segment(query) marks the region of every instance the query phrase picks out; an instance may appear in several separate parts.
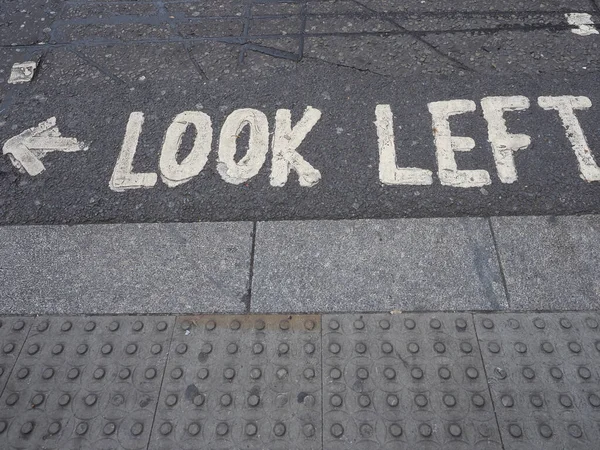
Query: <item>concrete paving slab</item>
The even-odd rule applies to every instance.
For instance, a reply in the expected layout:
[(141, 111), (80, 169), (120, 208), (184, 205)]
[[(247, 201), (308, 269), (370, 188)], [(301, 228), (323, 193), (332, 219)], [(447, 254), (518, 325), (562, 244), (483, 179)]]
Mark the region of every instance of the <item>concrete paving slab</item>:
[(0, 292), (0, 312), (4, 314), (42, 314), (198, 312), (218, 311), (227, 312), (244, 312), (247, 295), (252, 227), (252, 223), (240, 223), (92, 225), (71, 227), (61, 226), (43, 226), (4, 227), (0, 229), (0, 275), (3, 283)]
[(303, 222), (264, 222), (257, 225), (252, 294), (252, 310), (257, 312), (328, 311), (443, 310), (481, 309), (486, 310), (504, 309), (507, 305), (488, 221), (480, 218), (444, 219), (337, 221)]
[(500, 217), (491, 219), (506, 280), (511, 309), (569, 310), (596, 309), (600, 306), (600, 271), (598, 265), (600, 258), (600, 217), (591, 216), (547, 217)]

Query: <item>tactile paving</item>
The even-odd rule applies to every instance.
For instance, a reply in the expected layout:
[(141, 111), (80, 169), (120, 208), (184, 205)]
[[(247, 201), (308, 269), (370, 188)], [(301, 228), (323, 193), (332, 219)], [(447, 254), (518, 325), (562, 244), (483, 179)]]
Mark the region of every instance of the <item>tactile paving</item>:
[(134, 450), (147, 448), (154, 413), (167, 357), (168, 347), (175, 319), (156, 317), (84, 317), (62, 318), (38, 318), (32, 327), (0, 400), (0, 449), (121, 449)]
[(464, 449), (502, 449), (476, 337), (470, 314), (378, 314), (372, 315), (327, 315), (323, 317), (323, 440), (325, 449), (420, 449), (441, 448)]
[(112, 450), (283, 449), (313, 450), (365, 449), (544, 449), (598, 449), (600, 440), (600, 314), (584, 313), (500, 313), (482, 314), (458, 313), (283, 315), (152, 317), (102, 317), (0, 318), (0, 383), (0, 449)]
[[(9, 376), (16, 362), (29, 331), (33, 319), (21, 317), (5, 317), (0, 319), (0, 395), (3, 391)], [(2, 425), (0, 422), (0, 429), (2, 429)]]
[(177, 320), (150, 445), (152, 450), (189, 449), (207, 448), (214, 449), (295, 449), (308, 450), (321, 448), (321, 377), (320, 318), (316, 316), (212, 316), (182, 317)]
[(592, 313), (515, 314), (479, 314), (475, 316), (476, 326), (504, 445), (508, 449), (600, 449), (600, 315)]

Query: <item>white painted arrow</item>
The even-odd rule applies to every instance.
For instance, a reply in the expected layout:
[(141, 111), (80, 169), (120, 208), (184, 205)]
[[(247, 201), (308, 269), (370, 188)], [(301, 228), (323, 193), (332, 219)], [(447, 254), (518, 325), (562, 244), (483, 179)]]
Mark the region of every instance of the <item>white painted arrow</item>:
[(88, 146), (84, 142), (79, 142), (74, 138), (62, 137), (56, 125), (56, 118), (52, 117), (47, 120), (40, 123), (35, 127), (29, 128), (18, 135), (6, 141), (3, 147), (3, 154), (8, 155), (13, 165), (22, 172), (26, 172), (33, 177), (46, 169), (40, 160), (47, 154), (55, 151), (72, 152), (88, 150)]

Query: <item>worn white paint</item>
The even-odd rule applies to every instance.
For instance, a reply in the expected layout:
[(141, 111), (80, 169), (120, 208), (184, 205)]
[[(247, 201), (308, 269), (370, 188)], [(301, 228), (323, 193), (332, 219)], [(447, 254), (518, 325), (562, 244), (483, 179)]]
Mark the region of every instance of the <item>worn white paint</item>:
[(27, 83), (32, 80), (36, 70), (37, 66), (37, 62), (33, 61), (25, 61), (27, 62), (13, 64), (9, 78), (7, 83), (14, 84)]
[(475, 111), (477, 105), (471, 100), (460, 99), (447, 101), (432, 102), (427, 105), (432, 117), (432, 125), (438, 165), (438, 175), (442, 185), (465, 188), (478, 187), (491, 184), (490, 174), (484, 170), (458, 170), (454, 152), (460, 151), (465, 152), (474, 148), (475, 144), (474, 140), (469, 137), (452, 136), (448, 117)]
[(113, 191), (122, 192), (129, 189), (147, 188), (152, 187), (157, 183), (157, 173), (133, 173), (133, 161), (144, 121), (144, 116), (142, 112), (132, 112), (127, 123), (125, 135), (120, 153), (109, 182), (109, 186)]
[[(266, 115), (257, 109), (237, 109), (227, 117), (220, 131), (218, 150), (217, 170), (227, 183), (241, 184), (256, 176), (264, 165), (269, 151), (269, 123)], [(177, 115), (166, 132), (160, 156), (159, 166), (161, 177), (167, 186), (174, 187), (189, 181), (205, 168), (211, 151), (213, 130), (210, 116), (200, 111), (186, 111)], [(451, 135), (450, 117), (476, 111), (475, 101), (462, 99), (428, 103), (428, 108), (431, 114), (439, 179), (442, 185), (463, 188), (481, 187), (491, 184), (490, 174), (485, 170), (458, 169), (455, 152), (471, 151), (476, 145), (471, 137)], [(314, 187), (321, 179), (321, 173), (301, 156), (298, 149), (321, 117), (321, 111), (309, 106), (293, 127), (290, 109), (280, 109), (276, 111), (274, 132), (271, 143), (272, 161), (270, 184), (276, 187), (285, 186), (292, 170), (296, 171), (300, 186)], [(531, 146), (531, 137), (525, 134), (513, 134), (508, 131), (505, 116), (507, 112), (527, 110), (530, 106), (529, 98), (522, 96), (496, 96), (482, 98), (481, 103), (499, 179), (504, 183), (515, 183), (518, 179), (514, 154)], [(43, 166), (39, 160), (46, 152), (54, 150), (73, 151), (88, 148), (73, 139), (49, 139), (60, 136), (53, 118), (8, 141), (4, 146), (4, 153), (9, 155), (16, 166), (33, 174), (41, 173)], [(379, 104), (375, 110), (379, 155), (379, 179), (385, 185), (429, 185), (433, 183), (432, 171), (414, 167), (398, 167), (395, 144), (394, 119), (390, 104)], [(581, 177), (588, 182), (600, 181), (600, 169), (595, 161), (574, 111), (592, 107), (588, 97), (560, 96), (556, 97), (539, 97), (538, 102), (542, 108), (558, 112), (578, 160)], [(133, 163), (144, 120), (143, 112), (132, 112), (129, 118), (121, 150), (109, 184), (110, 188), (116, 191), (154, 186), (157, 181), (157, 173), (133, 173)], [(194, 143), (188, 155), (179, 163), (182, 139), (191, 127), (195, 130)], [(236, 156), (239, 136), (247, 126), (249, 130), (247, 148), (244, 155)], [(25, 136), (43, 129), (49, 130), (44, 140), (25, 140)]]
[(296, 125), (292, 129), (291, 120), (291, 111), (287, 109), (280, 109), (276, 111), (275, 130), (272, 145), (272, 170), (270, 178), (270, 182), (271, 186), (281, 187), (286, 184), (289, 174), (292, 169), (296, 171), (298, 175), (300, 185), (306, 187), (311, 187), (317, 184), (321, 178), (321, 173), (304, 159), (296, 150), (321, 117), (321, 112), (317, 109), (308, 106), (303, 115)]
[(581, 177), (588, 182), (600, 181), (600, 169), (595, 161), (579, 122), (574, 112), (576, 110), (582, 110), (589, 109), (592, 105), (591, 101), (588, 97), (582, 96), (543, 96), (538, 98), (538, 102), (541, 107), (546, 110), (556, 110), (561, 118), (567, 137), (571, 143), (578, 161)]
[[(265, 162), (269, 143), (269, 131), (268, 120), (265, 114), (255, 109), (239, 109), (232, 112), (226, 119), (222, 127), (220, 134), (217, 169), (221, 176), (226, 182), (237, 185), (245, 182), (257, 174)], [(239, 135), (247, 125), (249, 129), (248, 151), (237, 163), (234, 159), (237, 148), (237, 140)]]
[(57, 151), (66, 152), (74, 152), (87, 150), (88, 146), (84, 143), (79, 141), (75, 138), (62, 137), (60, 132), (56, 124), (56, 118), (52, 117), (42, 122), (35, 127), (30, 128), (7, 140), (3, 146), (3, 154), (8, 155), (13, 165), (22, 172), (26, 172), (33, 177), (44, 171), (45, 167), (40, 160), (48, 153)]
[(392, 185), (430, 185), (433, 183), (432, 176), (432, 171), (418, 168), (397, 168), (394, 129), (393, 116), (390, 105), (381, 104), (376, 106), (376, 119), (375, 124), (377, 128), (379, 155), (379, 179), (383, 184)]
[(531, 144), (531, 140), (530, 136), (523, 134), (512, 134), (508, 132), (504, 116), (504, 112), (525, 110), (529, 108), (530, 104), (529, 99), (523, 96), (508, 96), (506, 97), (486, 97), (481, 100), (484, 117), (488, 124), (488, 139), (492, 147), (495, 162), (500, 180), (504, 183), (513, 183), (517, 181), (517, 173), (514, 158), (514, 152), (526, 149)]
[[(167, 130), (162, 148), (159, 165), (162, 181), (170, 187), (174, 187), (184, 183), (200, 173), (206, 164), (212, 145), (212, 126), (210, 116), (200, 111), (187, 111), (177, 115)], [(183, 136), (190, 125), (195, 128), (196, 134), (193, 146), (189, 154), (181, 163), (177, 163), (177, 155), (180, 149)]]
[(565, 16), (569, 24), (578, 27), (571, 29), (572, 33), (582, 36), (586, 36), (595, 34), (599, 34), (599, 32), (596, 28), (590, 14), (586, 13), (566, 13)]

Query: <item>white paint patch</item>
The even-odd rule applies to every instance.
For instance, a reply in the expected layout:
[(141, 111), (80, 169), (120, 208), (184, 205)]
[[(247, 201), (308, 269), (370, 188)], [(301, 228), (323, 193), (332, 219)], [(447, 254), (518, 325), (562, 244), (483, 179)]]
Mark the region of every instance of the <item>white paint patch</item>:
[(490, 174), (484, 170), (458, 170), (454, 152), (459, 151), (468, 152), (476, 146), (473, 138), (452, 136), (449, 121), (450, 116), (476, 111), (476, 104), (470, 100), (459, 99), (455, 100), (435, 102), (428, 103), (428, 108), (432, 116), (432, 123), (438, 168), (438, 175), (442, 185), (467, 188), (472, 187), (479, 187), (491, 184)]
[(74, 152), (87, 150), (88, 146), (74, 138), (62, 137), (60, 132), (56, 124), (56, 118), (52, 117), (40, 123), (35, 127), (29, 128), (18, 135), (6, 141), (3, 147), (3, 154), (8, 155), (12, 163), (17, 169), (34, 177), (46, 169), (40, 160), (48, 153), (57, 151), (66, 152)]
[(586, 36), (594, 34), (599, 34), (599, 32), (596, 28), (590, 14), (586, 13), (568, 13), (565, 14), (568, 24), (579, 27), (571, 29), (572, 33), (582, 36)]
[(392, 185), (430, 185), (433, 183), (432, 176), (432, 171), (418, 168), (397, 168), (393, 116), (390, 105), (376, 105), (376, 118), (375, 124), (377, 128), (379, 155), (379, 179), (383, 184)]
[(37, 66), (37, 62), (33, 61), (28, 61), (26, 62), (13, 64), (10, 76), (7, 83), (14, 84), (27, 83), (32, 80), (36, 70)]
[[(212, 144), (212, 128), (211, 119), (207, 114), (197, 111), (187, 111), (177, 115), (167, 130), (161, 153), (159, 165), (162, 180), (170, 187), (175, 187), (188, 181), (202, 171), (208, 159)], [(192, 150), (182, 162), (178, 163), (176, 158), (180, 148), (183, 136), (190, 125), (195, 126), (196, 134)]]
[[(265, 162), (269, 143), (269, 132), (268, 119), (264, 113), (255, 109), (239, 109), (232, 112), (227, 118), (221, 129), (218, 156), (218, 162), (217, 169), (224, 181), (237, 185), (245, 182), (257, 174)], [(249, 136), (248, 151), (240, 161), (236, 163), (234, 159), (236, 153), (238, 136), (247, 125), (250, 131)]]
[(581, 177), (588, 182), (600, 181), (600, 169), (596, 163), (589, 147), (583, 131), (577, 118), (574, 113), (574, 110), (582, 110), (589, 109), (592, 105), (591, 101), (588, 97), (582, 96), (558, 96), (556, 97), (544, 96), (538, 98), (538, 102), (541, 107), (546, 110), (556, 110), (561, 118), (567, 137), (571, 143), (578, 161)]
[(506, 97), (486, 97), (481, 100), (484, 117), (488, 124), (488, 139), (492, 147), (495, 162), (500, 180), (504, 183), (513, 183), (517, 181), (517, 173), (514, 158), (514, 152), (525, 149), (531, 144), (531, 140), (530, 136), (523, 134), (512, 134), (508, 133), (504, 116), (504, 112), (509, 111), (518, 111), (528, 109), (530, 105), (529, 98), (522, 96), (510, 96)]
[(127, 123), (125, 135), (121, 150), (111, 177), (109, 182), (109, 186), (113, 191), (122, 192), (129, 189), (147, 188), (152, 187), (157, 183), (157, 173), (133, 173), (133, 161), (144, 121), (144, 116), (142, 112), (132, 112)]
[(304, 187), (311, 187), (317, 184), (321, 178), (321, 173), (304, 159), (296, 150), (321, 117), (321, 112), (317, 109), (308, 106), (305, 111), (302, 117), (292, 129), (291, 122), (291, 111), (286, 109), (279, 109), (276, 114), (276, 119), (275, 130), (272, 145), (272, 170), (270, 178), (270, 182), (271, 186), (280, 187), (284, 186), (288, 179), (289, 174), (292, 169), (297, 172), (299, 179), (299, 184)]

